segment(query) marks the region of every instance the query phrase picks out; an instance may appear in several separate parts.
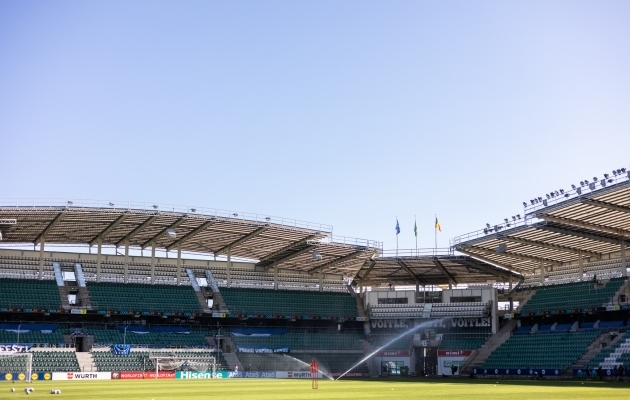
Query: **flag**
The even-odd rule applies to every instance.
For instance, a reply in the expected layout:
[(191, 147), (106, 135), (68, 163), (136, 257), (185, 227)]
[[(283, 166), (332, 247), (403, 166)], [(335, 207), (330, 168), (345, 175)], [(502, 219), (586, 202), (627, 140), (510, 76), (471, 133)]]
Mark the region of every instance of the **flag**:
[(435, 225), (435, 229), (441, 232), (441, 227), (439, 222), (436, 216)]
[(400, 232), (399, 223), (397, 219), (396, 220), (396, 234), (398, 235)]
[(417, 238), (417, 225), (415, 219), (414, 222), (414, 234)]

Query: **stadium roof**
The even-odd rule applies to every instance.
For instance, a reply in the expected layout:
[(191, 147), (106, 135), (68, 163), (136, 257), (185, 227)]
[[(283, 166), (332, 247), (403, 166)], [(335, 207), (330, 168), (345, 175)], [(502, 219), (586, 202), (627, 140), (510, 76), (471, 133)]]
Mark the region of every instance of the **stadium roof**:
[[(231, 256), (258, 261), (258, 265), (266, 267), (276, 264), (281, 268), (297, 270), (312, 273), (322, 271), (353, 276), (365, 260), (376, 255), (382, 246), (376, 241), (331, 236), (332, 226), (256, 214), (190, 207), (147, 203), (51, 200), (42, 201), (0, 200), (0, 216), (2, 236), (2, 243), (17, 244), (36, 244), (42, 241), (46, 244), (97, 246), (100, 240), (104, 246), (125, 246), (127, 242), (131, 248), (150, 248), (154, 242), (158, 249), (175, 250), (180, 246), (182, 251), (212, 255), (227, 255), (229, 248)], [(314, 257), (315, 249), (321, 257)], [(171, 229), (176, 235), (168, 234)]]
[(376, 286), (389, 283), (397, 285), (447, 285), (451, 283), (455, 285), (462, 283), (468, 284), (481, 283), (508, 282), (511, 276), (515, 282), (524, 278), (519, 274), (484, 262), (465, 255), (457, 255), (446, 249), (419, 249), (413, 250), (386, 251), (382, 257), (367, 260), (355, 277), (355, 281), (363, 281), (364, 286)]
[(452, 242), (453, 248), (462, 253), (489, 262), (524, 273), (531, 273), (542, 266), (558, 266), (579, 260), (580, 255), (594, 261), (606, 255), (620, 251), (622, 243), (630, 240), (630, 185), (629, 176), (625, 170), (615, 170), (614, 176), (606, 176), (605, 179), (582, 182), (572, 190), (550, 193), (530, 201), (525, 208), (524, 218), (505, 219), (501, 224), (487, 226), (481, 230), (457, 237)]

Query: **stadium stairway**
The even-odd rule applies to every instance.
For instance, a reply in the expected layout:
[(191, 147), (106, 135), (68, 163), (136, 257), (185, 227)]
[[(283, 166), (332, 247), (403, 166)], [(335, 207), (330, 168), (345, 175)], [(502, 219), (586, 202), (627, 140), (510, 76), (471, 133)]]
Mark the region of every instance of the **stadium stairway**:
[(591, 360), (601, 352), (603, 348), (609, 348), (615, 345), (621, 339), (623, 335), (617, 333), (616, 337), (611, 340), (609, 332), (605, 332), (596, 339), (588, 348), (587, 352), (574, 364), (566, 371), (568, 377), (570, 371), (572, 377), (572, 369), (584, 369), (591, 361)]
[(80, 300), (82, 307), (86, 308), (92, 310), (91, 297), (87, 288), (85, 287), (80, 287), (79, 285), (77, 296)]
[(240, 360), (238, 358), (235, 353), (223, 353), (223, 356), (226, 361), (227, 362), (230, 369), (234, 371), (237, 366), (240, 371), (244, 371), (243, 365), (242, 365)]
[(68, 296), (68, 290), (67, 286), (57, 286), (59, 294), (62, 307), (65, 310), (69, 310), (71, 307), (69, 303)]
[(225, 313), (229, 313), (229, 310), (222, 296), (219, 292), (213, 292), (213, 306), (212, 311), (215, 312)]
[(93, 372), (98, 371), (92, 355), (90, 352), (76, 352), (76, 357), (80, 368), (82, 372)]
[(361, 295), (357, 295), (355, 296), (357, 304), (357, 308), (358, 316), (361, 317), (365, 317), (366, 315), (363, 298)]
[(626, 280), (624, 283), (615, 294), (611, 299), (612, 300), (604, 305), (609, 305), (620, 304), (619, 299), (621, 295), (625, 295), (627, 300), (630, 294), (630, 280)]
[(195, 291), (195, 294), (199, 302), (200, 306), (203, 311), (203, 312), (208, 313), (212, 312), (208, 306), (206, 298), (203, 291)]
[(513, 295), (513, 300), (518, 301), (519, 301), (519, 305), (516, 311), (520, 311), (530, 298), (534, 295), (536, 291), (532, 289), (526, 292), (519, 292), (517, 295), (516, 291), (514, 297)]
[(476, 368), (480, 368), (492, 352), (495, 350), (508, 339), (510, 338), (512, 332), (516, 327), (517, 323), (516, 320), (510, 320), (505, 323), (505, 325), (483, 345), (479, 349), (475, 351), (468, 357), (464, 361), (460, 367), (460, 375), (465, 375), (470, 374), (471, 371)]
[[(366, 361), (368, 368), (369, 374), (371, 378), (375, 378), (379, 376), (378, 370), (375, 358), (373, 357)], [(362, 339), (361, 341), (363, 348), (364, 356), (367, 356), (373, 352), (373, 349), (371, 345), (368, 340)]]

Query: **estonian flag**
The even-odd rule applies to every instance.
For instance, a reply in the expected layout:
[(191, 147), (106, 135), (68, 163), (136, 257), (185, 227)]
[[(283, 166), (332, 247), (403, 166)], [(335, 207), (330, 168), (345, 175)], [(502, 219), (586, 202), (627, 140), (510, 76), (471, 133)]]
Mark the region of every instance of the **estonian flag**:
[(397, 219), (396, 221), (396, 234), (398, 235), (400, 232), (399, 223)]
[(437, 217), (436, 216), (435, 225), (435, 229), (441, 232), (441, 227), (439, 222), (438, 221)]

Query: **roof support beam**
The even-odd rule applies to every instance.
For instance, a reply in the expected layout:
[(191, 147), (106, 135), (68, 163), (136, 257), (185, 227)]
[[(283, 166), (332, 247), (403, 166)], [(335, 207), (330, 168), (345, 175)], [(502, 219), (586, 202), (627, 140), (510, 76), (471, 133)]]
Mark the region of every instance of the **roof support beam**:
[[(562, 217), (558, 217), (545, 214), (535, 215), (547, 221), (553, 222), (561, 224), (570, 225), (599, 232), (606, 233), (616, 236), (620, 238), (630, 239), (630, 235), (628, 231), (625, 231), (620, 229), (616, 229), (596, 224), (589, 223)], [(537, 228), (541, 229), (541, 227), (534, 225)]]
[(630, 207), (617, 205), (602, 201), (586, 198), (582, 198), (581, 203), (597, 207), (606, 209), (620, 212), (630, 214)]
[(601, 257), (601, 253), (564, 246), (525, 239), (508, 236), (504, 236), (500, 235), (496, 235), (498, 240), (500, 240), (532, 246), (551, 250), (555, 250), (579, 255), (580, 252), (584, 255), (600, 258)]
[(64, 211), (63, 211), (58, 214), (57, 215), (54, 220), (50, 222), (46, 228), (37, 237), (34, 242), (34, 244), (36, 244), (40, 243), (45, 236), (65, 217), (66, 212)]
[(316, 240), (320, 237), (316, 235), (311, 235), (299, 241), (291, 243), (288, 245), (264, 257), (259, 260), (259, 263), (267, 262), (268, 261), (273, 261), (277, 257), (294, 248), (299, 247), (313, 240)]
[(354, 279), (358, 279), (361, 283), (361, 284), (369, 282), (370, 283), (374, 286), (377, 286), (376, 282), (368, 278), (369, 275), (376, 264), (376, 260), (370, 260), (366, 261), (371, 263), (367, 270), (363, 276), (358, 276), (358, 272)]
[(92, 246), (98, 242), (98, 240), (103, 238), (127, 218), (128, 214), (125, 213), (121, 215), (107, 227), (98, 235), (90, 241), (89, 245)]
[[(459, 247), (456, 247), (455, 250), (459, 251), (459, 252), (475, 258), (486, 263), (496, 265), (507, 270), (508, 271), (504, 271), (509, 274), (512, 270), (516, 269), (511, 266), (502, 264), (499, 262), (490, 259), (476, 253), (474, 253)], [(503, 272), (491, 268), (487, 268), (484, 264), (470, 263), (475, 267), (484, 271), (492, 275), (498, 276), (500, 278), (506, 278), (508, 275), (503, 275), (499, 272)]]
[(233, 242), (226, 245), (219, 249), (214, 252), (215, 256), (221, 254), (227, 251), (228, 248), (233, 248), (238, 245), (243, 243), (252, 238), (257, 236), (265, 231), (271, 226), (266, 225), (261, 227)]
[(166, 228), (162, 230), (156, 235), (148, 240), (143, 244), (141, 245), (141, 249), (144, 249), (153, 243), (153, 241), (156, 241), (170, 229), (174, 229), (176, 228), (182, 223), (186, 220), (187, 216), (183, 216), (172, 224)]
[(496, 254), (516, 259), (523, 261), (531, 261), (538, 262), (542, 261), (548, 264), (555, 265), (559, 265), (562, 264), (558, 261), (550, 259), (540, 257), (536, 257), (519, 254), (507, 252), (496, 253), (491, 250), (479, 247), (474, 246), (470, 246), (467, 248), (479, 251), (485, 254)]
[(154, 220), (158, 218), (158, 217), (159, 216), (155, 215), (150, 217), (144, 222), (133, 230), (123, 238), (116, 243), (116, 247), (117, 247), (123, 243), (127, 242), (135, 235), (151, 224)]
[(365, 251), (361, 250), (362, 251), (357, 251), (349, 254), (340, 258), (323, 264), (308, 271), (311, 275), (323, 270), (353, 259), (357, 257), (366, 253)]
[(396, 260), (397, 264), (411, 276), (416, 284), (420, 283), (424, 285), (427, 284), (415, 274), (413, 272), (400, 258), (396, 258)]
[(272, 265), (279, 265), (289, 260), (294, 258), (311, 251), (318, 247), (316, 246), (318, 245), (310, 245), (294, 253), (288, 255), (278, 260), (274, 261)]
[[(178, 240), (166, 247), (166, 251), (169, 251), (174, 248), (180, 246), (186, 241), (193, 237), (207, 228), (215, 223), (217, 219), (212, 219), (207, 221), (200, 226), (196, 228)], [(182, 250), (177, 250), (180, 251)]]
[(620, 240), (587, 233), (575, 231), (568, 229), (549, 226), (541, 226), (536, 229), (566, 235), (577, 237), (610, 244), (616, 245), (620, 245), (621, 241)]
[(433, 259), (433, 263), (440, 269), (450, 282), (454, 283), (456, 285), (458, 284), (456, 280), (453, 277), (446, 269), (443, 265), (438, 259), (439, 258), (435, 257)]

